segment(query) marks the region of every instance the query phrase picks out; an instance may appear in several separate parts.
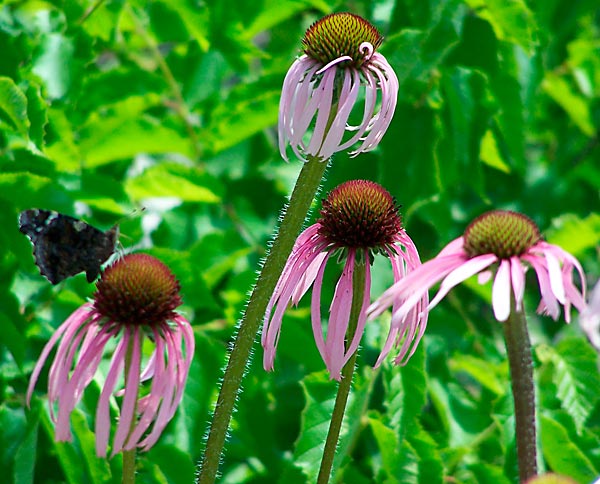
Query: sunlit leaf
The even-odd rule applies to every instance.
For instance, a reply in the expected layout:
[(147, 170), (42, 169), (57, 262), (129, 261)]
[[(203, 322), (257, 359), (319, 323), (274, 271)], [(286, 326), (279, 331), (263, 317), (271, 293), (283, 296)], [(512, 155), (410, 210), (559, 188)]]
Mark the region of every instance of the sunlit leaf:
[(593, 482), (598, 475), (599, 470), (593, 464), (578, 447), (576, 443), (560, 423), (546, 415), (541, 415), (540, 420), (541, 424), (540, 429), (540, 436), (542, 449), (544, 457), (548, 462), (553, 471), (560, 474), (573, 477), (578, 482)]
[(510, 173), (510, 168), (504, 161), (501, 156), (494, 136), (491, 130), (488, 130), (484, 135), (481, 142), (480, 155), (481, 160), (489, 166), (506, 173)]
[(26, 139), (28, 136), (28, 131), (30, 123), (27, 114), (27, 99), (25, 95), (15, 84), (12, 79), (4, 77), (0, 77), (0, 128), (9, 129), (16, 131)]
[(557, 396), (561, 400), (563, 408), (571, 415), (579, 430), (583, 427), (595, 406), (600, 400), (600, 395), (594, 390), (600, 386), (600, 376), (598, 372), (597, 354), (584, 338), (572, 338), (561, 341), (556, 348), (552, 359), (555, 366), (554, 378), (558, 392)]
[(592, 136), (596, 131), (592, 122), (588, 105), (583, 98), (574, 92), (572, 88), (564, 78), (551, 72), (547, 72), (543, 81), (542, 86), (546, 93), (559, 105), (564, 109), (572, 120), (585, 135)]
[(590, 214), (583, 218), (572, 214), (565, 214), (553, 220), (551, 228), (547, 232), (548, 241), (561, 247), (571, 253), (577, 256), (592, 248), (597, 246), (600, 242), (600, 213), (588, 213)]
[(178, 165), (170, 164), (162, 164), (145, 170), (140, 176), (127, 180), (126, 189), (133, 201), (151, 197), (174, 197), (186, 202), (216, 203), (220, 201), (219, 191), (220, 187), (211, 177), (204, 175), (195, 170)]
[(505, 41), (517, 43), (529, 53), (532, 53), (534, 48), (538, 44), (537, 33), (537, 27), (534, 16), (524, 0), (467, 0), (468, 5), (473, 8), (478, 15), (490, 22), (498, 38)]

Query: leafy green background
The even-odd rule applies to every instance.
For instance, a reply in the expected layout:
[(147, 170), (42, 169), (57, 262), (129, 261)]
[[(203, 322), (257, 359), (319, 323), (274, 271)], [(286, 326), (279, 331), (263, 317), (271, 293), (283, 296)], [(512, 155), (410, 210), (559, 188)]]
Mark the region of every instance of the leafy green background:
[[(94, 381), (72, 418), (73, 444), (55, 444), (45, 398), (46, 368), (36, 390), (31, 409), (25, 409), (24, 394), (32, 367), (53, 330), (94, 292), (82, 274), (52, 288), (34, 266), (29, 241), (18, 231), (17, 217), (20, 210), (39, 206), (78, 216), (103, 229), (120, 222), (122, 246), (151, 252), (171, 266), (182, 284), (183, 310), (194, 326), (197, 350), (181, 408), (155, 447), (139, 457), (139, 483), (192, 483), (234, 329), (301, 164), (281, 161), (276, 144), (277, 111), (283, 76), (297, 54), (303, 32), (315, 19), (333, 11), (353, 11), (372, 21), (386, 37), (381, 50), (397, 72), (401, 85), (396, 115), (378, 150), (353, 158), (337, 154), (323, 184), (324, 192), (351, 178), (367, 178), (383, 184), (401, 203), (405, 226), (427, 261), (479, 214), (494, 207), (519, 210), (536, 220), (549, 242), (557, 243), (583, 261), (590, 285), (599, 278), (600, 206), (600, 17), (597, 0), (257, 0), (53, 1), (0, 2), (0, 325), (0, 481), (10, 483), (119, 483), (121, 458), (97, 459), (93, 449), (93, 417), (100, 379)], [(470, 282), (457, 288), (433, 311), (423, 344), (407, 366), (371, 369), (385, 334), (385, 318), (368, 326), (335, 466), (337, 483), (517, 483), (510, 381), (500, 325), (492, 318), (489, 287)], [(305, 483), (314, 480), (335, 390), (324, 371), (311, 337), (307, 303), (286, 315), (274, 373), (263, 372), (259, 344), (248, 371), (227, 444), (220, 483)], [(534, 280), (528, 280), (527, 307), (535, 360), (542, 470), (565, 474), (584, 484), (600, 475), (600, 382), (597, 355), (579, 330), (577, 315), (570, 326), (534, 314), (539, 298)], [(392, 280), (383, 259), (375, 264), (373, 298)]]

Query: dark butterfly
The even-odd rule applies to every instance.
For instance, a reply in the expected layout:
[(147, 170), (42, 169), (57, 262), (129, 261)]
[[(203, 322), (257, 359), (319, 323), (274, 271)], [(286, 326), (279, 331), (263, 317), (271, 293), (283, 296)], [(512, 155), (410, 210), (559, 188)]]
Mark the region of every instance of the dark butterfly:
[(78, 219), (53, 211), (38, 209), (30, 209), (19, 213), (19, 229), (30, 238), (33, 245), (33, 252), (36, 264), (40, 268), (40, 273), (44, 276), (54, 285), (69, 277), (85, 271), (88, 283), (94, 281), (100, 273), (102, 265), (115, 251), (119, 230), (117, 225), (104, 232)]

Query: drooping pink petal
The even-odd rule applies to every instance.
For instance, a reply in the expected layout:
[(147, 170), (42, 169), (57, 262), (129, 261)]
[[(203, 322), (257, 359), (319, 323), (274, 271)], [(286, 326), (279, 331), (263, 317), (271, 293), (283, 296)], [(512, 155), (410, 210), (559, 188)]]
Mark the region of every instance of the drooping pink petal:
[(41, 354), (35, 366), (30, 379), (26, 396), (26, 401), (29, 406), (33, 390), (43, 366), (51, 351), (63, 334), (68, 331), (73, 331), (72, 327), (75, 326), (77, 328), (85, 323), (89, 312), (89, 307), (92, 305), (84, 305), (70, 315), (64, 323), (59, 326), (43, 349)]
[(157, 329), (153, 330), (156, 342), (155, 357), (155, 375), (152, 381), (151, 390), (146, 400), (140, 417), (135, 427), (128, 440), (128, 444), (125, 449), (134, 448), (137, 442), (139, 442), (144, 433), (152, 423), (156, 417), (157, 411), (165, 391), (165, 387), (168, 383), (170, 375), (165, 373), (165, 338), (159, 333)]
[(104, 347), (113, 334), (109, 331), (104, 331), (95, 334), (95, 338), (87, 348), (86, 352), (81, 358), (74, 369), (68, 382), (63, 387), (58, 396), (58, 402), (61, 413), (66, 420), (61, 425), (68, 425), (69, 416), (81, 398), (84, 390), (92, 379), (102, 359)]
[(471, 258), (465, 261), (459, 266), (452, 270), (444, 279), (441, 284), (439, 291), (430, 303), (428, 309), (430, 310), (437, 305), (442, 298), (454, 287), (465, 280), (488, 267), (497, 261), (497, 256), (494, 254), (485, 254)]
[(326, 158), (336, 152), (341, 151), (341, 143), (347, 128), (346, 125), (352, 109), (356, 102), (358, 96), (360, 84), (360, 77), (357, 71), (353, 71), (345, 70), (344, 83), (340, 97), (340, 105), (336, 117), (331, 125), (321, 148), (321, 153)]
[(559, 304), (552, 290), (547, 268), (546, 263), (546, 259), (540, 256), (529, 254), (525, 254), (520, 257), (529, 263), (534, 269), (536, 273), (539, 285), (541, 296), (541, 302), (537, 312), (547, 312), (554, 320), (558, 319), (560, 312)]
[(546, 264), (548, 271), (549, 278), (552, 291), (556, 298), (560, 303), (564, 305), (565, 301), (565, 292), (563, 284), (563, 279), (559, 261), (550, 251), (545, 251), (544, 255), (546, 260)]
[(515, 305), (517, 311), (521, 311), (523, 306), (523, 301), (525, 285), (525, 269), (518, 256), (513, 256), (510, 260), (511, 272), (511, 279), (514, 297), (515, 297)]
[(307, 153), (314, 155), (318, 155), (327, 160), (331, 154), (325, 153), (321, 153), (321, 148), (329, 125), (330, 115), (333, 107), (333, 96), (335, 85), (336, 71), (332, 69), (324, 73), (321, 82), (317, 91), (316, 91), (319, 107), (315, 124), (311, 140), (307, 149)]
[(136, 416), (136, 405), (138, 398), (140, 370), (141, 366), (141, 349), (140, 332), (139, 327), (135, 326), (131, 329), (125, 332), (124, 339), (128, 342), (128, 350), (131, 346), (131, 354), (129, 363), (129, 367), (125, 376), (125, 390), (120, 412), (119, 420), (114, 438), (112, 454), (113, 456), (122, 451), (124, 447), (126, 440), (135, 422)]
[(124, 363), (124, 357), (127, 345), (128, 338), (124, 336), (118, 343), (110, 363), (109, 369), (98, 402), (96, 412), (95, 432), (96, 436), (96, 452), (98, 456), (102, 457), (106, 456), (111, 425), (110, 418), (110, 397), (117, 383), (122, 368)]
[(372, 320), (392, 305), (395, 301), (399, 300), (403, 301), (399, 308), (394, 313), (394, 317), (401, 321), (416, 303), (428, 292), (429, 288), (438, 282), (454, 269), (461, 266), (465, 260), (465, 256), (461, 254), (443, 256), (437, 257), (423, 264), (418, 271), (414, 271), (407, 274), (404, 278), (393, 285), (384, 292), (367, 310), (368, 318)]
[[(267, 370), (272, 369), (273, 362), (284, 312), (287, 308), (289, 301), (302, 295), (301, 291), (307, 291), (313, 278), (316, 277), (316, 269), (321, 266), (312, 263), (324, 265), (325, 260), (314, 244), (319, 243), (318, 238), (305, 245), (297, 248), (290, 257), (279, 280), (274, 293), (268, 305), (264, 321), (261, 338), (261, 344), (265, 350), (264, 357), (264, 365)], [(271, 317), (271, 311), (274, 305), (275, 311)]]
[(346, 335), (348, 328), (353, 298), (353, 283), (352, 285), (355, 259), (355, 251), (350, 250), (348, 254), (342, 274), (336, 286), (330, 309), (330, 317), (327, 326), (327, 337), (325, 342), (326, 354), (324, 359), (331, 377), (339, 381), (341, 378), (341, 372), (344, 363)]
[(591, 293), (589, 304), (582, 310), (580, 317), (580, 324), (582, 329), (594, 347), (600, 352), (600, 282), (597, 282)]
[(331, 254), (328, 253), (320, 268), (314, 283), (311, 300), (311, 323), (316, 345), (322, 358), (326, 362), (327, 360), (327, 351), (321, 324), (321, 291), (324, 271), (328, 260)]
[(502, 323), (507, 320), (511, 311), (511, 285), (510, 268), (511, 262), (507, 259), (502, 259), (499, 264), (492, 288), (492, 306), (495, 318)]
[[(342, 366), (345, 366), (354, 353), (357, 351), (365, 329), (367, 319), (366, 310), (370, 303), (371, 281), (371, 276), (370, 263), (365, 263), (365, 284), (361, 309), (359, 313), (356, 330), (353, 338), (346, 352)], [(368, 260), (368, 254), (365, 254), (365, 260)]]

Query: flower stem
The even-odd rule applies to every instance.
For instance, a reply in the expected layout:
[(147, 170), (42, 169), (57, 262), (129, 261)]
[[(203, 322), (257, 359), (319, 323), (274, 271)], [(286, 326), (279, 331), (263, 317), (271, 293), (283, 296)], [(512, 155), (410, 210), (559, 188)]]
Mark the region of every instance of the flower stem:
[(214, 413), (206, 444), (204, 456), (200, 466), (199, 484), (212, 484), (215, 480), (226, 435), (236, 399), (258, 329), (265, 315), (266, 307), (304, 221), (320, 185), (327, 163), (310, 157), (301, 170), (270, 252), (267, 257), (238, 328), (238, 332), (230, 354)]
[(135, 448), (131, 450), (125, 450), (122, 452), (123, 456), (122, 484), (135, 484), (135, 465), (136, 453)]
[[(350, 391), (358, 350), (350, 358), (342, 370), (342, 378), (338, 386), (338, 391), (325, 444), (320, 468), (317, 480), (317, 484), (328, 484), (334, 460), (335, 453), (340, 433), (346, 406)], [(350, 315), (349, 325), (346, 337), (347, 345), (350, 345), (355, 333), (357, 327), (359, 315), (362, 308), (365, 285), (365, 266), (361, 263), (355, 264), (353, 275), (353, 290), (352, 305)], [(368, 257), (365, 263), (368, 263)]]
[(520, 482), (524, 482), (537, 475), (536, 431), (535, 410), (535, 398), (531, 346), (527, 329), (527, 322), (524, 312), (516, 310), (513, 300), (513, 306), (508, 320), (504, 323), (504, 333), (509, 362), (515, 413), (515, 429), (517, 449), (517, 454)]
[(184, 99), (179, 85), (155, 41), (150, 35), (136, 13), (131, 6), (125, 4), (134, 23), (137, 32), (142, 38), (151, 53), (171, 91), (174, 101), (172, 106), (183, 123), (185, 127), (193, 149), (196, 163), (200, 160), (201, 152), (200, 145), (200, 141), (194, 127), (191, 122), (189, 109)]
[[(122, 484), (135, 484), (135, 471), (136, 451), (135, 447), (130, 450), (123, 450)], [(135, 338), (142, 338), (137, 328), (131, 334), (125, 354), (124, 369), (124, 376), (125, 380), (124, 384), (124, 388), (128, 388), (129, 386), (128, 378), (132, 357)], [(131, 433), (135, 426), (136, 412), (134, 408), (134, 416), (132, 419), (129, 433)], [(138, 388), (136, 384), (136, 393)], [(137, 401), (137, 394), (136, 396), (136, 403)]]

